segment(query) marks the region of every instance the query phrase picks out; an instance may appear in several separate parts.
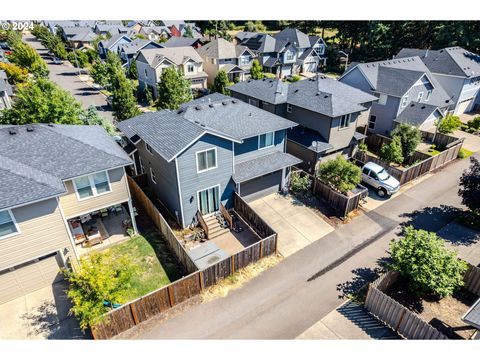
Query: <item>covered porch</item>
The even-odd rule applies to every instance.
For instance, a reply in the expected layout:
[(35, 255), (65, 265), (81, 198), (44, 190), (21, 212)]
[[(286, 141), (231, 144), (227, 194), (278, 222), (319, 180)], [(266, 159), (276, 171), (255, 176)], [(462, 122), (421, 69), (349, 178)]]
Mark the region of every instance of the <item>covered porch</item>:
[(219, 70), (223, 70), (226, 72), (229, 82), (238, 82), (245, 81), (245, 70), (244, 70), (238, 66), (233, 64), (228, 64), (223, 67)]
[(100, 209), (78, 216), (68, 219), (67, 222), (69, 230), (75, 245), (75, 250), (79, 257), (80, 257), (92, 251), (101, 250), (130, 238), (129, 233), (136, 233), (136, 226), (134, 216), (136, 210), (132, 207), (132, 212), (127, 202)]

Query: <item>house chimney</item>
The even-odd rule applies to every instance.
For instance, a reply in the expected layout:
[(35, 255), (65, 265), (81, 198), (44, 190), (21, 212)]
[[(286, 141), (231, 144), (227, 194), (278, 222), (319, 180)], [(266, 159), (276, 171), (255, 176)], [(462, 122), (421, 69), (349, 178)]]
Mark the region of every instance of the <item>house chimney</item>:
[(429, 56), (428, 55), (429, 49), (426, 49), (425, 56), (425, 58)]

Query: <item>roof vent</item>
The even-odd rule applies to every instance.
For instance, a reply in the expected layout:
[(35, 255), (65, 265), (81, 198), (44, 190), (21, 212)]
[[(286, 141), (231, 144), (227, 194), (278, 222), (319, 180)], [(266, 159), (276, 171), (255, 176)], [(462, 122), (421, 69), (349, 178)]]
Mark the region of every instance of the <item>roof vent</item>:
[(328, 98), (328, 95), (324, 95), (324, 98)]
[(249, 116), (252, 117), (252, 113), (250, 111)]
[(294, 93), (296, 93), (300, 90), (298, 89), (296, 89), (295, 88)]
[(232, 101), (233, 104), (236, 104), (238, 101), (234, 99)]
[(264, 78), (263, 77), (262, 81), (266, 81), (268, 79)]
[(226, 106), (228, 103), (227, 101), (222, 101), (222, 105)]
[(27, 132), (33, 132), (34, 131), (34, 127), (32, 126), (27, 126), (26, 128)]
[(52, 123), (48, 123), (49, 128), (50, 127), (54, 127), (54, 124)]
[(201, 106), (197, 105), (196, 107), (195, 105), (195, 110), (198, 110), (196, 111), (201, 110)]
[(319, 92), (317, 92), (316, 95), (317, 96), (321, 95), (321, 93)]
[(209, 107), (212, 108), (215, 106), (213, 104), (209, 104)]
[(273, 83), (273, 79), (269, 79), (271, 80), (268, 82)]
[(421, 108), (421, 109), (425, 109), (426, 107), (424, 104)]
[(181, 114), (185, 111), (182, 109), (181, 109), (177, 111), (177, 114)]
[(18, 133), (17, 132), (16, 129), (10, 129), (9, 132), (10, 135), (14, 135)]
[(413, 103), (409, 106), (414, 107), (416, 105)]

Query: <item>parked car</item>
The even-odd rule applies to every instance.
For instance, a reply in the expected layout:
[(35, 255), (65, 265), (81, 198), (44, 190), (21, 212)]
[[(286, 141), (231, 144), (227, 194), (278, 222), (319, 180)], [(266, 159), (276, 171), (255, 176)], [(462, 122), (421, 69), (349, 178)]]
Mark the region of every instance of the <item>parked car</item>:
[(10, 46), (9, 46), (7, 42), (0, 42), (0, 49), (5, 50), (10, 50), (10, 51), (12, 50)]
[(400, 187), (399, 181), (392, 176), (381, 166), (373, 162), (367, 162), (362, 168), (362, 181), (376, 189), (378, 196), (383, 197), (392, 195), (398, 191)]
[(57, 57), (53, 57), (52, 61), (53, 63), (53, 64), (57, 65), (61, 65), (63, 64), (63, 60)]

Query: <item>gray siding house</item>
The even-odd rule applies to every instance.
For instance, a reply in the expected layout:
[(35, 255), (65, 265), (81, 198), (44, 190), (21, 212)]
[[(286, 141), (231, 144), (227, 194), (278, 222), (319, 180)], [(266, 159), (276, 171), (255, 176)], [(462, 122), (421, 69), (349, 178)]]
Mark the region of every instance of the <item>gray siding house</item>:
[[(454, 103), (442, 86), (430, 72), (420, 58), (416, 57), (380, 61), (368, 63), (352, 64), (338, 81), (368, 92), (379, 98), (378, 102), (374, 103), (371, 108), (368, 119), (364, 119), (360, 125), (368, 124), (368, 129), (373, 132), (385, 135), (389, 134), (399, 122), (409, 123), (428, 131), (435, 126), (435, 122), (447, 112), (453, 108)], [(430, 114), (426, 113), (431, 109)]]
[(286, 130), (295, 127), (295, 123), (232, 98), (218, 94), (214, 94), (188, 103), (177, 111), (164, 110), (152, 113), (146, 113), (118, 124), (120, 129), (128, 139), (127, 151), (135, 162), (138, 174), (147, 174), (149, 185), (166, 208), (174, 215), (181, 226), (187, 227), (194, 222), (198, 211), (205, 215), (217, 212), (221, 201), (228, 209), (233, 206), (233, 192), (237, 192), (242, 196), (257, 197), (283, 189), (287, 185), (290, 167), (299, 163), (299, 159), (285, 152)]
[(119, 34), (114, 35), (109, 39), (100, 41), (98, 45), (98, 51), (101, 58), (106, 58), (108, 52), (113, 52), (117, 53), (120, 46), (131, 43), (133, 41), (128, 35), (121, 33), (117, 33)]
[(126, 64), (126, 67), (129, 68), (132, 61), (137, 55), (141, 50), (148, 49), (159, 49), (164, 47), (163, 45), (150, 40), (143, 39), (137, 38), (130, 42), (120, 44), (117, 49), (117, 51), (123, 63)]
[(415, 56), (419, 56), (435, 78), (450, 96), (454, 104), (454, 114), (461, 114), (471, 112), (477, 110), (480, 105), (480, 55), (471, 52), (459, 47), (451, 47), (438, 50), (407, 49), (402, 49), (396, 56), (397, 59)]
[(300, 167), (313, 174), (320, 162), (341, 154), (347, 157), (351, 156), (355, 150), (357, 143), (364, 136), (356, 132), (357, 120), (362, 113), (368, 110), (371, 104), (378, 99), (368, 93), (326, 77), (320, 76), (314, 79), (300, 81), (289, 84), (276, 79), (251, 80), (235, 84), (229, 87), (233, 97), (288, 119), (300, 125), (288, 131), (287, 151), (304, 161)]
[(305, 72), (316, 72), (319, 66), (325, 64), (326, 58), (326, 46), (323, 40), (317, 36), (309, 36), (296, 29), (290, 28), (286, 28), (277, 34), (273, 35), (257, 33), (243, 33), (242, 37), (237, 37), (237, 42), (247, 47), (256, 54), (265, 71), (275, 74), (279, 77), (287, 76)]

